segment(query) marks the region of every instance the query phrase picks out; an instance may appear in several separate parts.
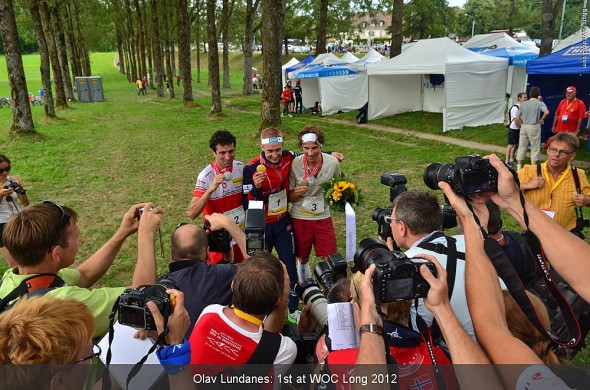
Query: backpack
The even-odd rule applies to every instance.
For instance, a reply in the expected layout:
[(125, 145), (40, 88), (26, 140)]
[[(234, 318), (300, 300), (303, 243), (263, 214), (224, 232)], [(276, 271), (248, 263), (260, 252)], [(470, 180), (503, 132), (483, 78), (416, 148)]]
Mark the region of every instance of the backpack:
[(511, 113), (512, 108), (516, 107), (514, 106), (518, 107), (518, 105), (514, 104), (506, 111), (504, 118), (504, 126), (508, 128), (510, 128), (510, 126), (514, 118), (511, 118), (510, 111)]
[[(2, 312), (10, 309), (16, 302), (10, 303), (23, 296), (43, 296), (53, 289), (67, 285), (58, 275), (49, 273), (40, 274), (31, 276), (22, 281), (18, 286), (3, 298), (0, 301), (0, 312)], [(1, 287), (3, 280), (0, 283)]]

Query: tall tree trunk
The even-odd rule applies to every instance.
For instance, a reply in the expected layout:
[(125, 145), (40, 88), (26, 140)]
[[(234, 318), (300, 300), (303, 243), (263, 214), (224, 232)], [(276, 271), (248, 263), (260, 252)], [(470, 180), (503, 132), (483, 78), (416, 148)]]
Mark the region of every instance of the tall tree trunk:
[(217, 38), (217, 31), (215, 23), (215, 12), (216, 0), (207, 0), (207, 27), (209, 51), (208, 55), (209, 61), (209, 79), (211, 87), (212, 101), (211, 113), (218, 113), (222, 111), (219, 72), (218, 43)]
[(175, 99), (174, 87), (174, 83), (171, 58), (170, 47), (170, 39), (168, 27), (168, 19), (171, 15), (170, 8), (167, 4), (166, 0), (162, 0), (162, 4), (163, 10), (162, 14), (163, 20), (163, 38), (164, 42), (165, 58), (167, 84), (167, 91), (171, 99)]
[(146, 48), (147, 56), (147, 77), (149, 81), (149, 88), (153, 90), (153, 53), (151, 40), (152, 34), (150, 34), (150, 26), (148, 12), (146, 5), (146, 0), (141, 0), (141, 4), (142, 10), (146, 24), (144, 30), (144, 40)]
[(183, 102), (184, 106), (194, 106), (192, 87), (191, 56), (190, 49), (190, 21), (187, 7), (186, 0), (179, 0), (177, 17), (178, 21), (178, 58), (180, 75), (182, 79), (183, 93)]
[(136, 13), (137, 21), (137, 35), (139, 50), (139, 54), (138, 58), (140, 67), (140, 77), (147, 77), (146, 59), (145, 61), (146, 53), (144, 39), (144, 16), (141, 9), (140, 5), (139, 0), (134, 0), (135, 9)]
[(70, 72), (66, 47), (64, 31), (63, 18), (61, 17), (60, 6), (55, 0), (49, 0), (49, 10), (54, 24), (54, 28), (57, 52), (58, 54), (60, 67), (64, 84), (64, 91), (68, 100), (73, 101), (75, 100)]
[(121, 74), (126, 74), (126, 66), (125, 68), (126, 61), (124, 53), (122, 34), (121, 29), (118, 23), (117, 22), (116, 29), (117, 50), (118, 54), (119, 70)]
[(391, 25), (392, 38), (390, 50), (390, 59), (400, 54), (403, 41), (403, 5), (404, 7), (403, 0), (393, 0), (392, 17), (392, 27)]
[(56, 100), (56, 108), (68, 108), (67, 99), (64, 86), (64, 82), (59, 62), (59, 57), (57, 52), (54, 34), (53, 25), (51, 22), (51, 18), (46, 0), (39, 0), (39, 11), (44, 32), (49, 51), (51, 67), (55, 84)]
[(234, 1), (227, 0), (223, 0), (222, 15), (222, 19), (220, 28), (222, 36), (223, 50), (223, 88), (230, 88), (229, 56), (229, 38), (228, 34), (229, 28), (229, 23), (233, 10), (234, 5)]
[(279, 101), (281, 93), (281, 50), (280, 31), (284, 23), (284, 14), (281, 9), (283, 5), (275, 0), (262, 0), (262, 43), (264, 48), (263, 55), (263, 66), (264, 72), (261, 107), (261, 118), (259, 128), (260, 131), (268, 127), (275, 127), (280, 125), (280, 108)]
[(329, 0), (320, 0), (319, 18), (319, 22), (317, 30), (316, 49), (316, 54), (318, 55), (326, 52), (326, 42), (328, 19), (328, 4)]
[(151, 0), (152, 21), (153, 33), (153, 42), (154, 60), (154, 64), (156, 71), (155, 76), (155, 80), (157, 84), (156, 93), (158, 97), (164, 97), (164, 85), (163, 81), (164, 69), (161, 44), (162, 40), (159, 29), (159, 23), (158, 0)]
[(139, 78), (135, 54), (135, 36), (134, 32), (132, 14), (129, 0), (125, 0), (125, 5), (127, 20), (126, 19), (127, 28), (129, 51), (130, 63), (131, 81), (133, 82)]
[(243, 94), (248, 95), (253, 93), (252, 74), (253, 59), (252, 55), (254, 36), (254, 18), (261, 0), (246, 0), (246, 9), (245, 32), (243, 52), (244, 56), (243, 81)]
[(117, 49), (119, 60), (119, 70), (121, 74), (126, 74), (126, 67), (127, 61), (125, 53), (126, 49), (124, 46), (124, 38), (125, 34), (123, 28), (124, 18), (121, 13), (121, 5), (119, 0), (113, 0), (113, 5), (114, 11), (112, 14), (112, 19), (114, 26), (115, 24), (116, 32)]
[(82, 70), (84, 76), (91, 76), (92, 74), (89, 53), (85, 45), (85, 41), (82, 33), (80, 19), (80, 9), (78, 1), (74, 1), (75, 29), (77, 33), (77, 38), (78, 52), (80, 53), (82, 60)]
[(0, 32), (4, 49), (13, 106), (12, 113), (12, 125), (9, 132), (11, 136), (36, 132), (33, 122), (30, 104), (28, 98), (28, 92), (22, 59), (19, 36), (14, 15), (14, 8), (12, 0), (0, 0)]
[(40, 70), (43, 88), (44, 108), (45, 116), (49, 118), (54, 118), (56, 117), (51, 84), (50, 59), (47, 44), (41, 23), (39, 11), (39, 0), (28, 0), (29, 8), (32, 18), (32, 22), (39, 49), (40, 57)]
[(204, 4), (202, 0), (197, 0), (195, 10), (195, 40), (196, 54), (197, 78), (196, 82), (201, 84), (201, 57), (200, 52), (201, 52), (200, 48), (201, 40), (201, 11)]
[(542, 5), (542, 28), (541, 43), (539, 57), (551, 54), (553, 38), (554, 35), (557, 16), (563, 5), (564, 0), (543, 0)]
[(64, 21), (67, 47), (67, 51), (69, 52), (69, 57), (71, 65), (72, 73), (74, 77), (78, 76), (82, 76), (81, 56), (78, 51), (77, 40), (74, 32), (73, 21), (74, 18), (71, 4), (64, 3), (63, 8), (63, 13), (62, 17)]

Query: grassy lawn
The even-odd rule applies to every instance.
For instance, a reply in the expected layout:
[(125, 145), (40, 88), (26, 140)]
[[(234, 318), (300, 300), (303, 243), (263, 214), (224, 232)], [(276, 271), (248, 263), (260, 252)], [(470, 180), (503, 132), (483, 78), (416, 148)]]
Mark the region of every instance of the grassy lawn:
[[(151, 201), (165, 209), (165, 219), (161, 230), (165, 249), (164, 257), (157, 258), (159, 273), (165, 273), (169, 259), (169, 236), (178, 222), (187, 222), (186, 212), (198, 172), (212, 160), (208, 139), (214, 131), (223, 128), (231, 131), (237, 138), (237, 159), (247, 163), (260, 152), (257, 134), (260, 95), (241, 96), (241, 62), (232, 62), (232, 88), (222, 91), (224, 114), (213, 118), (208, 117), (211, 102), (204, 62), (201, 75), (203, 83), (193, 83), (196, 108), (184, 108), (180, 99), (156, 98), (153, 90), (146, 96), (138, 96), (135, 86), (116, 70), (113, 53), (95, 53), (91, 56), (93, 73), (102, 77), (106, 101), (101, 103), (72, 103), (70, 109), (58, 112), (59, 119), (50, 122), (43, 118), (43, 107), (32, 107), (39, 137), (12, 140), (8, 135), (12, 114), (8, 108), (0, 109), (0, 151), (12, 160), (13, 174), (21, 177), (27, 187), (32, 203), (48, 199), (73, 207), (80, 215), (79, 221), (83, 242), (78, 258), (81, 262), (99, 248), (116, 229), (124, 212), (134, 203)], [(341, 169), (365, 193), (365, 204), (357, 210), (357, 239), (376, 235), (377, 226), (370, 218), (375, 207), (387, 207), (389, 202), (389, 188), (380, 184), (380, 175), (385, 172), (397, 172), (407, 176), (409, 189), (427, 190), (421, 178), (425, 167), (432, 162), (452, 162), (457, 156), (483, 152), (449, 144), (419, 139), (411, 136), (379, 132), (355, 126), (353, 112), (335, 117), (352, 120), (350, 126), (330, 123), (321, 118), (304, 116), (284, 119), (282, 129), (286, 138), (286, 148), (296, 150), (296, 132), (309, 123), (319, 124), (326, 135), (326, 149), (342, 152), (346, 157)], [(114, 264), (99, 284), (110, 286), (129, 285), (136, 258), (136, 237), (131, 237), (123, 247)], [(375, 123), (422, 131), (439, 133), (443, 123), (439, 114), (410, 113), (380, 120)], [(444, 135), (503, 145), (507, 136), (502, 124), (449, 132)], [(38, 55), (24, 56), (28, 88), (35, 93), (40, 87)], [(344, 252), (344, 214), (334, 216), (340, 250)], [(0, 96), (10, 96), (5, 67), (0, 67)], [(259, 53), (255, 58), (254, 66), (261, 68)], [(508, 219), (505, 225), (509, 228), (517, 227)], [(0, 272), (6, 269), (5, 263), (0, 260)], [(183, 92), (177, 88), (177, 97)]]

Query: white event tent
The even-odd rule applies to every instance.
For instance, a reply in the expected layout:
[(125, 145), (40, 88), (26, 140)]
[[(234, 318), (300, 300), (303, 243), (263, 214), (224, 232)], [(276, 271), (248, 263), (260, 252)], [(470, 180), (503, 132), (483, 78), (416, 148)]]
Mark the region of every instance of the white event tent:
[[(566, 48), (577, 43), (582, 42), (583, 38), (583, 33), (584, 31), (581, 29), (575, 33), (562, 40), (552, 49), (552, 54)], [(585, 38), (590, 37), (590, 27), (585, 26)]]
[(284, 86), (286, 85), (287, 77), (286, 69), (291, 67), (299, 63), (300, 61), (293, 57), (284, 65), (282, 67), (282, 86)]
[(368, 52), (360, 59), (360, 63), (364, 64), (365, 65), (369, 65), (367, 64), (378, 62), (384, 59), (386, 59), (386, 57), (381, 54), (374, 49), (374, 48), (370, 47)]
[(345, 62), (348, 63), (353, 63), (359, 61), (359, 58), (358, 58), (353, 54), (350, 52), (346, 52), (340, 59)]
[(504, 114), (508, 59), (482, 55), (469, 51), (447, 38), (420, 40), (396, 57), (366, 66), (369, 83), (369, 94), (368, 119), (372, 120), (411, 111), (441, 112), (443, 116), (443, 131), (461, 128), (465, 126), (477, 126), (494, 123), (502, 123)]
[(463, 47), (472, 51), (477, 52), (507, 47), (510, 48), (521, 48), (524, 50), (531, 51), (537, 54), (539, 53), (539, 48), (532, 48), (517, 41), (504, 32), (499, 33), (477, 34), (463, 44)]

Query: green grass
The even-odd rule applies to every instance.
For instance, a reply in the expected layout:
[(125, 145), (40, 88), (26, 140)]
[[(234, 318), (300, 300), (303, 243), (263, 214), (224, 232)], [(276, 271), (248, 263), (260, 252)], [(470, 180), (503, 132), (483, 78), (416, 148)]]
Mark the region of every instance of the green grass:
[[(232, 64), (232, 88), (223, 90), (223, 114), (212, 119), (208, 115), (211, 103), (206, 71), (202, 72), (202, 83), (193, 83), (196, 108), (184, 108), (180, 99), (156, 98), (153, 90), (146, 96), (137, 96), (135, 85), (129, 82), (114, 68), (114, 53), (92, 53), (93, 74), (101, 76), (107, 101), (100, 103), (72, 103), (70, 109), (58, 112), (59, 119), (50, 122), (43, 118), (43, 107), (32, 107), (38, 137), (11, 139), (8, 134), (11, 123), (11, 114), (8, 108), (0, 109), (0, 151), (12, 160), (13, 174), (21, 177), (29, 191), (31, 203), (51, 199), (74, 208), (78, 212), (83, 242), (77, 260), (82, 261), (96, 251), (115, 231), (124, 212), (134, 203), (151, 201), (164, 208), (165, 218), (162, 228), (165, 256), (157, 258), (159, 274), (166, 272), (169, 259), (169, 236), (178, 222), (187, 222), (186, 212), (198, 172), (213, 159), (207, 141), (215, 129), (229, 129), (237, 138), (237, 159), (247, 162), (259, 153), (258, 134), (260, 95), (241, 96), (241, 63)], [(376, 235), (377, 226), (370, 218), (375, 207), (387, 207), (389, 202), (389, 188), (380, 184), (380, 175), (385, 172), (397, 172), (407, 176), (409, 189), (427, 190), (422, 179), (424, 168), (431, 162), (451, 162), (456, 156), (484, 152), (460, 147), (453, 144), (424, 140), (412, 136), (382, 132), (356, 126), (353, 112), (335, 117), (351, 120), (350, 125), (333, 124), (323, 118), (304, 116), (284, 119), (282, 127), (286, 140), (286, 148), (296, 150), (296, 134), (304, 126), (311, 123), (318, 124), (326, 134), (326, 149), (342, 152), (346, 156), (341, 169), (365, 193), (365, 204), (357, 210), (357, 239)], [(122, 248), (114, 264), (98, 284), (110, 286), (129, 285), (135, 264), (137, 250), (135, 237), (130, 237)], [(373, 122), (404, 128), (439, 133), (442, 126), (440, 114), (409, 113)], [(505, 129), (491, 127), (448, 132), (445, 137), (470, 137), (474, 140), (504, 145)], [(36, 91), (40, 85), (38, 55), (24, 56), (29, 91)], [(334, 219), (340, 251), (344, 251), (344, 214), (335, 214)], [(0, 96), (9, 96), (5, 67), (0, 67)], [(511, 220), (506, 220), (507, 228), (517, 228)], [(0, 261), (0, 272), (6, 269), (5, 263)]]

